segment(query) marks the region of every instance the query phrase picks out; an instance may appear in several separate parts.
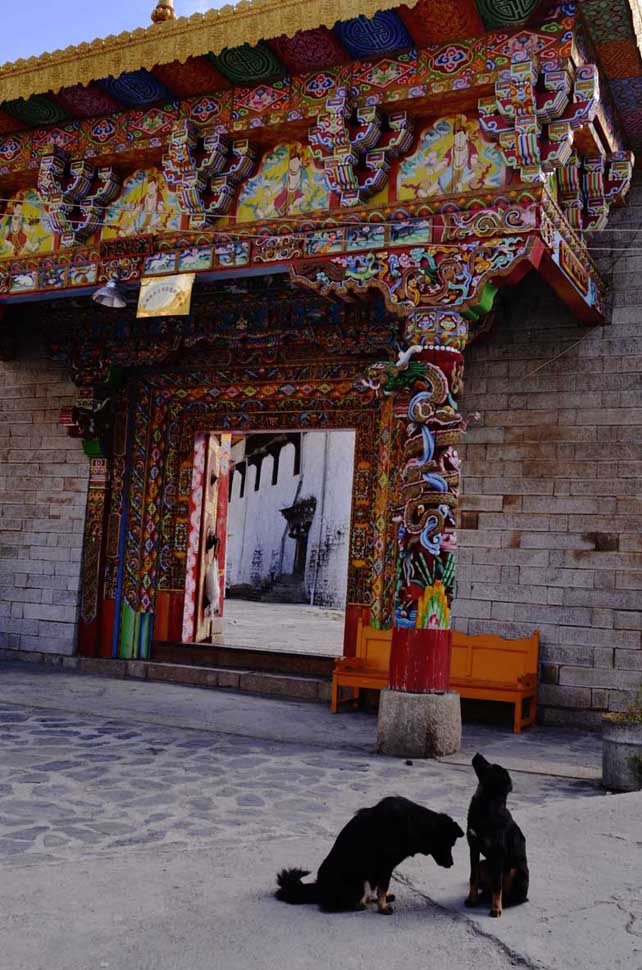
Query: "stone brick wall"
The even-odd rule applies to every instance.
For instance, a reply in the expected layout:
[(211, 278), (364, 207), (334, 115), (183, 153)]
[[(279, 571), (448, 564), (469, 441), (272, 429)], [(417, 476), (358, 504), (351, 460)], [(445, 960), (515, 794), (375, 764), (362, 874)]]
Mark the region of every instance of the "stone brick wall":
[[(482, 420), (469, 430), (462, 450), (464, 475), (455, 627), (464, 632), (519, 636), (539, 628), (542, 642), (539, 704), (547, 722), (597, 724), (604, 710), (622, 710), (642, 681), (642, 227), (637, 242), (635, 232), (606, 233), (593, 244), (612, 249), (599, 255), (604, 276), (612, 279), (613, 322), (607, 327), (589, 328), (575, 321), (552, 291), (534, 273), (509, 295), (506, 318), (484, 341), (472, 345), (468, 351), (464, 411), (480, 411)], [(639, 173), (627, 208), (613, 213), (608, 227), (631, 230), (642, 226), (642, 179)], [(638, 248), (640, 255), (621, 253), (620, 246)]]
[(72, 439), (57, 425), (60, 409), (74, 402), (74, 388), (59, 366), (45, 358), (35, 334), (22, 330), (16, 358), (10, 362), (0, 362), (0, 646), (41, 652), (70, 654), (74, 652), (79, 593), (80, 566), (89, 463), (83, 453), (80, 441)]

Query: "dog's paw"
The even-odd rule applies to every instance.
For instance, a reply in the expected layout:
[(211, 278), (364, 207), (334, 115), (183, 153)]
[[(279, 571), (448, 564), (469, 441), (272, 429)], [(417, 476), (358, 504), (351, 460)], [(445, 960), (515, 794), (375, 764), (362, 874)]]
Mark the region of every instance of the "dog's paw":
[(492, 910), (491, 908), (489, 915), (492, 917), (497, 918), (501, 917), (502, 913), (502, 910), (493, 908)]
[(393, 893), (388, 893), (387, 892), (386, 897), (387, 902), (394, 902), (396, 899), (396, 895)]
[(477, 906), (478, 902), (478, 898), (469, 896), (465, 899), (465, 906), (470, 908), (475, 907)]
[(379, 907), (378, 912), (383, 915), (389, 915), (393, 914), (394, 910), (393, 909), (390, 905), (386, 905), (380, 908)]

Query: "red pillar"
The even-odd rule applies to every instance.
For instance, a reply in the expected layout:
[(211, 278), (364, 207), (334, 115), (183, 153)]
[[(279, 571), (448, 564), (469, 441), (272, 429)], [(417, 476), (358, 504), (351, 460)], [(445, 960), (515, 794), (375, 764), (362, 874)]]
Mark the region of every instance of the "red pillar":
[(398, 497), (394, 514), (398, 524), (397, 583), (390, 667), (390, 686), (392, 690), (415, 693), (444, 692), (449, 690), (450, 658), (450, 614), (454, 591), (456, 546), (455, 513), (459, 489), (459, 460), (455, 446), (465, 426), (457, 406), (457, 399), (462, 390), (463, 354), (467, 328), (461, 316), (450, 314), (459, 323), (459, 336), (446, 335), (451, 343), (441, 346), (438, 341), (415, 351), (407, 371), (417, 377), (395, 400), (396, 415), (403, 428), (404, 438)]

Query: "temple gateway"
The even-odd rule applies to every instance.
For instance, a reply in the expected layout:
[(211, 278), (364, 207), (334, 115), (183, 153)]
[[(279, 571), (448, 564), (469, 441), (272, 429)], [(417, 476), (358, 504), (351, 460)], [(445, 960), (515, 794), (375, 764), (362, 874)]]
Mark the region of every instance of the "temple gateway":
[(545, 722), (594, 724), (605, 710), (621, 710), (640, 681), (642, 608), (642, 284), (642, 207), (633, 190), (635, 149), (642, 136), (641, 18), (637, 0), (424, 0), (399, 6), (382, 0), (262, 0), (177, 19), (171, 0), (159, 0), (148, 28), (0, 66), (0, 540), (2, 656), (46, 659), (159, 678), (195, 665), (214, 683), (257, 689), (261, 672), (281, 690), (329, 677), (335, 657), (354, 657), (363, 630), (390, 631), (390, 691), (398, 719), (417, 695), (448, 698), (451, 631), (526, 638), (539, 629), (539, 712)]

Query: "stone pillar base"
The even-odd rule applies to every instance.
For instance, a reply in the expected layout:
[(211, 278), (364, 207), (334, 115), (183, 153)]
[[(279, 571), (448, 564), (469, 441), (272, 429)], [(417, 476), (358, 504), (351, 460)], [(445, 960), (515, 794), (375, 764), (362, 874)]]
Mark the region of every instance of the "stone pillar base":
[(381, 691), (379, 707), (377, 749), (380, 753), (399, 757), (422, 758), (443, 756), (459, 751), (461, 744), (461, 721), (460, 698), (457, 693), (411, 693), (386, 689)]

